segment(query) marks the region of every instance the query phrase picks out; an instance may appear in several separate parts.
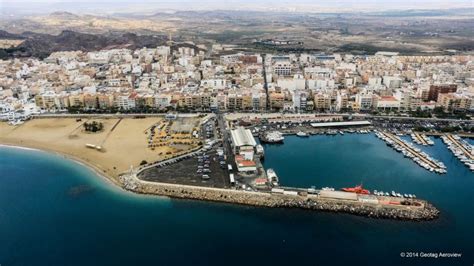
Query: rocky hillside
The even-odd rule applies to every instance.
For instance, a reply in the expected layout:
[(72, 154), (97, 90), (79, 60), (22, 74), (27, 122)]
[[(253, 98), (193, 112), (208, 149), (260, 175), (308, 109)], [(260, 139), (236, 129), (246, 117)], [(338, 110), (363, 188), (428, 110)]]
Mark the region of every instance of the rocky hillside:
[(67, 30), (58, 35), (52, 35), (29, 32), (25, 32), (21, 34), (11, 34), (4, 31), (0, 31), (0, 38), (9, 39), (24, 39), (25, 41), (17, 47), (6, 49), (0, 49), (0, 58), (21, 57), (26, 57), (30, 56), (42, 58), (47, 57), (50, 53), (58, 51), (68, 51), (75, 50), (90, 51), (115, 48), (125, 48), (134, 49), (144, 47), (155, 47), (166, 43), (167, 36), (156, 35), (150, 36), (138, 35), (133, 33), (107, 34), (96, 35), (76, 32)]

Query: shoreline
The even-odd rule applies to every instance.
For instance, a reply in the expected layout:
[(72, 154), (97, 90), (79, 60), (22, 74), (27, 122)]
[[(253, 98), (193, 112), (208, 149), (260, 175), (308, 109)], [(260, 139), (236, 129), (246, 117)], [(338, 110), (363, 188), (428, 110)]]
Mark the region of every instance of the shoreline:
[(99, 176), (107, 182), (119, 188), (124, 191), (127, 191), (119, 182), (118, 180), (110, 175), (102, 172), (105, 171), (90, 163), (89, 163), (82, 159), (72, 155), (67, 154), (57, 151), (50, 149), (42, 148), (31, 146), (23, 146), (15, 144), (10, 143), (0, 142), (0, 148), (4, 147), (23, 150), (36, 151), (48, 153), (53, 155), (58, 156), (71, 161), (89, 169), (97, 175)]

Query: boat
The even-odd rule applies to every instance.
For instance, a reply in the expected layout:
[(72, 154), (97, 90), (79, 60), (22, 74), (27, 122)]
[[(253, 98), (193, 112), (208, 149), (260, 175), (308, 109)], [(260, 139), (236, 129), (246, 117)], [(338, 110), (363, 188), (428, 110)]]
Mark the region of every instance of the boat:
[(295, 134), (299, 137), (309, 137), (309, 134), (306, 133), (302, 131), (299, 132)]
[(260, 156), (261, 159), (265, 158), (264, 157), (264, 149), (262, 145), (258, 144), (256, 147), (256, 154)]
[(281, 132), (277, 131), (270, 131), (272, 132), (267, 132), (261, 135), (260, 138), (261, 142), (264, 143), (283, 143), (284, 139), (284, 137)]
[(357, 186), (352, 188), (342, 188), (342, 191), (349, 192), (354, 192), (358, 194), (370, 194), (369, 190), (364, 189), (361, 184)]
[(334, 191), (335, 189), (331, 187), (323, 187), (322, 190), (325, 191)]
[(270, 183), (272, 183), (274, 185), (278, 185), (279, 180), (278, 176), (277, 176), (275, 171), (271, 168), (267, 169), (267, 177)]

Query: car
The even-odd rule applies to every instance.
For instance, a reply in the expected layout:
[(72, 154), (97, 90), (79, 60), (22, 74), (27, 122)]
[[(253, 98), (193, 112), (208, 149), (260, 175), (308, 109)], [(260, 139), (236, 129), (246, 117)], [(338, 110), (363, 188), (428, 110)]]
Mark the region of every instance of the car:
[(202, 173), (204, 171), (201, 169), (199, 169), (195, 172), (198, 173)]
[(204, 174), (203, 176), (202, 174), (202, 179), (210, 179), (210, 176), (206, 174)]

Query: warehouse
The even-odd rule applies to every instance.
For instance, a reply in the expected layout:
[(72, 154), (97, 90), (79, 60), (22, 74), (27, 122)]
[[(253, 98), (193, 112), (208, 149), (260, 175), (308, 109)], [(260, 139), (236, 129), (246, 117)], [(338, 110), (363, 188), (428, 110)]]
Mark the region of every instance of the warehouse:
[(238, 127), (238, 128), (231, 130), (231, 136), (232, 146), (234, 154), (239, 154), (243, 156), (248, 160), (252, 160), (253, 158), (254, 150), (257, 144), (250, 130), (242, 127)]

